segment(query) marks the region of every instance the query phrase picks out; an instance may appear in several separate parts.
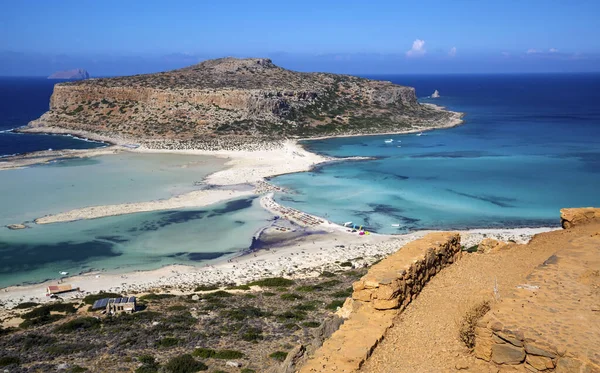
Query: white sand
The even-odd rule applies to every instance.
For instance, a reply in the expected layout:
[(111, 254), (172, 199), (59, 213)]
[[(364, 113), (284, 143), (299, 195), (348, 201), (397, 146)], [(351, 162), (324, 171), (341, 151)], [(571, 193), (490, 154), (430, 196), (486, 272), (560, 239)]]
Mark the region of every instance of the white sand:
[[(261, 181), (266, 177), (309, 170), (316, 165), (333, 159), (308, 152), (293, 141), (286, 141), (281, 148), (253, 151), (214, 151), (192, 150), (159, 150), (140, 148), (128, 151), (147, 153), (170, 153), (215, 156), (229, 158), (225, 169), (209, 175), (203, 182), (215, 186), (226, 186), (242, 184), (253, 184)], [(45, 224), (97, 218), (133, 213), (172, 209), (204, 206), (235, 198), (251, 195), (252, 191), (238, 191), (218, 189), (210, 189), (191, 192), (167, 199), (154, 201), (85, 207), (42, 217), (35, 220), (36, 224)]]
[[(338, 263), (350, 260), (355, 267), (364, 266), (396, 251), (404, 245), (429, 233), (425, 231), (396, 236), (372, 235), (360, 236), (356, 233), (349, 233), (333, 226), (327, 230), (328, 234), (317, 234), (295, 240), (280, 248), (260, 251), (236, 258), (231, 262), (221, 262), (201, 267), (174, 265), (151, 271), (139, 271), (121, 275), (96, 272), (70, 277), (62, 282), (81, 288), (82, 292), (66, 294), (65, 299), (80, 298), (86, 294), (107, 291), (131, 294), (152, 290), (169, 291), (176, 293), (189, 293), (199, 284), (232, 283), (243, 284), (256, 279), (273, 276), (300, 277), (316, 276), (324, 270), (333, 271), (343, 269)], [(525, 228), (521, 229), (486, 229), (461, 232), (463, 244), (467, 247), (477, 243), (486, 236), (506, 241), (513, 240), (519, 243), (526, 243), (535, 234), (552, 230), (557, 228)], [(0, 301), (5, 311), (17, 304), (28, 301), (45, 302), (50, 300), (45, 294), (45, 288), (58, 282), (51, 281), (41, 284), (10, 287), (0, 290)]]

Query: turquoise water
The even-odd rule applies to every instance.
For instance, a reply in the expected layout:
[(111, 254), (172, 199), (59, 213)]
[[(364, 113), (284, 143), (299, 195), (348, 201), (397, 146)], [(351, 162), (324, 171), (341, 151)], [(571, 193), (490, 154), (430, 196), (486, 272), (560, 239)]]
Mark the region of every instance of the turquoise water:
[[(278, 176), (271, 181), (296, 192), (291, 195), (279, 195), (276, 199), (283, 204), (325, 217), (338, 223), (351, 221), (382, 233), (397, 233), (425, 229), (455, 229), (497, 227), (556, 226), (559, 222), (559, 209), (563, 207), (600, 206), (600, 74), (577, 75), (380, 77), (399, 83), (416, 86), (418, 95), (423, 96), (438, 88), (443, 98), (429, 101), (466, 113), (465, 124), (456, 128), (426, 132), (421, 137), (414, 134), (387, 136), (340, 138), (305, 142), (309, 150), (334, 156), (371, 156), (377, 160), (340, 163), (322, 166), (311, 172)], [(394, 142), (384, 143), (391, 138)]]
[(155, 200), (199, 189), (193, 182), (201, 181), (209, 174), (223, 168), (224, 160), (212, 157), (178, 155), (125, 153), (91, 158), (62, 160), (50, 164), (0, 172), (0, 279), (0, 287), (23, 283), (38, 282), (61, 277), (59, 272), (66, 271), (72, 274), (95, 270), (114, 272), (153, 269), (170, 264), (197, 264), (233, 255), (250, 247), (253, 235), (273, 217), (261, 207), (256, 198), (241, 198), (202, 208), (160, 211), (45, 225), (27, 224), (32, 228), (20, 230), (8, 230), (4, 225), (29, 221), (44, 215), (87, 206)]
[(64, 271), (74, 274), (87, 271), (102, 270), (119, 273), (136, 270), (153, 269), (170, 264), (197, 264), (234, 255), (250, 247), (253, 234), (268, 223), (272, 216), (261, 208), (257, 198), (242, 198), (202, 208), (141, 213), (96, 219), (36, 226), (26, 230), (16, 230), (0, 229), (0, 287), (61, 278), (59, 272)]
[(200, 181), (209, 174), (223, 168), (224, 160), (212, 157), (183, 155), (123, 153), (90, 158), (78, 158), (62, 160), (52, 163), (14, 170), (0, 171), (0, 205), (2, 209), (0, 216), (0, 226), (27, 221), (46, 215), (89, 206), (147, 201), (169, 197), (198, 189), (193, 182)]

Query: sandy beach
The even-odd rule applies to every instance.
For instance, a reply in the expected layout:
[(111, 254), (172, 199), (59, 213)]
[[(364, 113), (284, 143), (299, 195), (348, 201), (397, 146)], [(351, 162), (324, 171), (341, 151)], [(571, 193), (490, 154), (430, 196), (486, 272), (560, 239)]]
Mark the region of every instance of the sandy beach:
[[(80, 288), (81, 292), (66, 294), (63, 298), (79, 298), (89, 293), (107, 291), (131, 294), (150, 291), (190, 292), (199, 284), (243, 284), (256, 279), (272, 276), (304, 277), (317, 275), (324, 270), (334, 271), (348, 268), (339, 264), (350, 261), (353, 267), (365, 266), (399, 249), (405, 244), (428, 233), (423, 231), (402, 235), (359, 234), (323, 218), (279, 205), (271, 198), (274, 187), (265, 182), (265, 178), (282, 174), (306, 171), (319, 164), (341, 160), (322, 156), (307, 151), (295, 140), (288, 140), (275, 145), (267, 145), (249, 150), (156, 149), (144, 145), (134, 148), (117, 145), (89, 151), (72, 151), (48, 152), (19, 157), (0, 163), (0, 169), (8, 169), (41, 162), (47, 162), (58, 157), (82, 157), (115, 154), (123, 151), (145, 153), (168, 153), (206, 155), (227, 158), (226, 168), (209, 175), (203, 182), (208, 189), (199, 190), (162, 200), (101, 206), (91, 206), (42, 217), (35, 221), (39, 224), (44, 224), (94, 218), (138, 212), (203, 206), (252, 194), (263, 194), (260, 205), (273, 214), (296, 225), (300, 234), (281, 235), (287, 238), (267, 249), (244, 253), (234, 259), (216, 260), (201, 267), (181, 265), (173, 265), (150, 271), (140, 271), (123, 274), (113, 274), (102, 271), (82, 274), (62, 279), (61, 282)], [(536, 234), (557, 228), (524, 228), (520, 229), (482, 229), (462, 232), (463, 245), (469, 247), (488, 237), (524, 243)], [(57, 281), (49, 281), (41, 284), (8, 287), (0, 290), (0, 304), (5, 311), (24, 301), (46, 302), (51, 299), (45, 296), (45, 288)], [(455, 120), (449, 122), (447, 128), (461, 123), (461, 113), (456, 113)], [(417, 133), (428, 128), (410, 130)], [(280, 229), (287, 232), (293, 229)]]

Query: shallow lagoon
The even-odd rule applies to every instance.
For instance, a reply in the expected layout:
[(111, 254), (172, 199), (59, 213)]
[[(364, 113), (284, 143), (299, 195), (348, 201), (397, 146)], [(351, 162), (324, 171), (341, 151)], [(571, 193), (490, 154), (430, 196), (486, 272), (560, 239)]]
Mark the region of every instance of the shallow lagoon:
[(25, 222), (46, 215), (89, 206), (147, 201), (170, 197), (197, 189), (193, 182), (201, 181), (209, 174), (223, 168), (224, 159), (204, 156), (126, 153), (88, 158), (75, 158), (59, 160), (49, 164), (45, 164), (19, 169), (0, 171), (0, 205), (2, 209), (0, 216), (0, 225), (4, 225)]
[(253, 235), (272, 219), (272, 215), (260, 207), (258, 199), (254, 197), (237, 199), (203, 208), (185, 209), (132, 214), (88, 220), (35, 226), (25, 230), (0, 229), (0, 287), (29, 282), (38, 282), (49, 279), (59, 279), (61, 270), (72, 274), (95, 270), (121, 273), (136, 270), (155, 269), (168, 264), (203, 264), (215, 259), (234, 255), (250, 247)]

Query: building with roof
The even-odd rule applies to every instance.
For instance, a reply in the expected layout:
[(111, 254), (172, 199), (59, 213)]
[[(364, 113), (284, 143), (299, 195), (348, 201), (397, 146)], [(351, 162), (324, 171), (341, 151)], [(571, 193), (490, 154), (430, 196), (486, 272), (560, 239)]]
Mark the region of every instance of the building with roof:
[(133, 297), (110, 298), (106, 298), (100, 299), (94, 302), (92, 306), (92, 310), (96, 310), (105, 309), (106, 314), (129, 313), (135, 312), (136, 308), (136, 298), (132, 296)]

